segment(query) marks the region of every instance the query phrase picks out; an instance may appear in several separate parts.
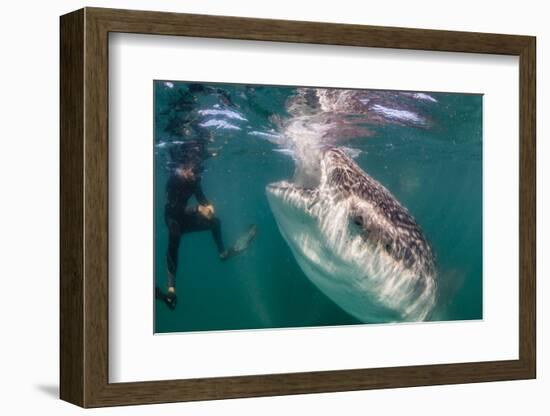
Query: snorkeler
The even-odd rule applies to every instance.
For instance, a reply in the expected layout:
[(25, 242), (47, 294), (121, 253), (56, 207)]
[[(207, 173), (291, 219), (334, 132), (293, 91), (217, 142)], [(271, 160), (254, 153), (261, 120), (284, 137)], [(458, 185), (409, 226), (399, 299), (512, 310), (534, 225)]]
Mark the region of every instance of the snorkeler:
[[(167, 252), (166, 256), (168, 276), (167, 287), (167, 293), (163, 293), (160, 289), (156, 287), (156, 297), (166, 303), (169, 308), (173, 310), (176, 306), (176, 275), (178, 264), (178, 254), (182, 234), (203, 231), (210, 231), (216, 245), (219, 257), (223, 261), (244, 251), (256, 236), (256, 225), (251, 225), (242, 237), (232, 246), (226, 250), (223, 242), (220, 219), (216, 217), (214, 207), (204, 194), (201, 185), (201, 177), (203, 169), (203, 161), (208, 155), (204, 141), (190, 140), (173, 147), (170, 153), (173, 164), (171, 174), (166, 185), (165, 221), (169, 232)], [(189, 199), (194, 196), (199, 205), (193, 206), (188, 206)]]

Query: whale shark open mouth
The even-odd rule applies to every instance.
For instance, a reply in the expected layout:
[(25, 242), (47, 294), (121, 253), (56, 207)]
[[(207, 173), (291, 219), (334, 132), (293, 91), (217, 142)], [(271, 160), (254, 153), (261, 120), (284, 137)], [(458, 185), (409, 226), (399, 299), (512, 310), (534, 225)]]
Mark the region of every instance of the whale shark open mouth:
[(267, 192), (275, 197), (280, 199), (286, 203), (298, 208), (303, 209), (306, 213), (310, 210), (318, 197), (318, 189), (298, 186), (293, 183), (286, 181), (282, 181), (270, 184), (266, 188)]
[(304, 273), (318, 288), (344, 310), (364, 322), (420, 321), (427, 319), (435, 303), (436, 287), (432, 253), (415, 221), (385, 188), (367, 175), (341, 149), (331, 148), (321, 152), (319, 177), (314, 186), (301, 186), (301, 182), (282, 181), (269, 184), (266, 188), (266, 193), (279, 229)]

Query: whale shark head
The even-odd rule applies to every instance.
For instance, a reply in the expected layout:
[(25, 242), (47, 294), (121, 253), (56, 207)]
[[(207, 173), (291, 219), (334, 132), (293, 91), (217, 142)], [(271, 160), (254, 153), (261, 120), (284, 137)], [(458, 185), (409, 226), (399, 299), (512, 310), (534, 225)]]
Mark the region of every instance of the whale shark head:
[(293, 253), (299, 265), (310, 280), (340, 307), (363, 322), (421, 321), (427, 319), (435, 304), (436, 292), (436, 279), (433, 255), (429, 245), (415, 220), (387, 189), (367, 174), (349, 157), (341, 149), (330, 147), (319, 150), (315, 158), (318, 168), (308, 170), (317, 176), (306, 180), (283, 181), (269, 184), (266, 190), (269, 202), (280, 231)]

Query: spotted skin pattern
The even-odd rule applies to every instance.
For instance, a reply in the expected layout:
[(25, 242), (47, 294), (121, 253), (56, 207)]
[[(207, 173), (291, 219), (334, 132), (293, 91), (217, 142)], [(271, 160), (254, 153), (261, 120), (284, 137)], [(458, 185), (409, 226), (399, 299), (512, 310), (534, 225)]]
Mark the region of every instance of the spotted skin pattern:
[(421, 230), (415, 220), (409, 213), (385, 187), (367, 174), (351, 159), (341, 150), (337, 148), (330, 148), (324, 151), (323, 162), (327, 168), (322, 170), (327, 174), (326, 180), (332, 190), (340, 190), (336, 193), (332, 193), (332, 198), (356, 198), (370, 202), (370, 210), (362, 210), (359, 204), (352, 204), (352, 220), (361, 230), (361, 235), (371, 244), (378, 244), (397, 261), (401, 262), (408, 268), (414, 268), (419, 272), (429, 275), (434, 274), (434, 259), (432, 251)]

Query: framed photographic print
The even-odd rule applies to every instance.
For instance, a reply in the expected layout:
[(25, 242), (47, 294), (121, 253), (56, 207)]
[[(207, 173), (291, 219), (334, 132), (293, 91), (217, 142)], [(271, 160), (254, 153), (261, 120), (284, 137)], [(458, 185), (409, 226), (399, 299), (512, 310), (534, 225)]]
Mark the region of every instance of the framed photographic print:
[(61, 398), (84, 407), (92, 407), (535, 378), (536, 372), (535, 295), (535, 37), (89, 8), (61, 16)]

